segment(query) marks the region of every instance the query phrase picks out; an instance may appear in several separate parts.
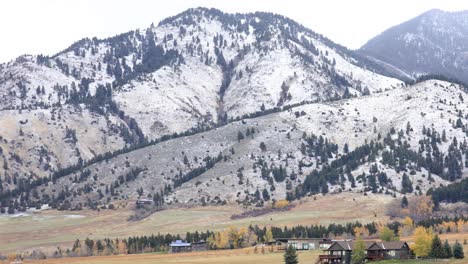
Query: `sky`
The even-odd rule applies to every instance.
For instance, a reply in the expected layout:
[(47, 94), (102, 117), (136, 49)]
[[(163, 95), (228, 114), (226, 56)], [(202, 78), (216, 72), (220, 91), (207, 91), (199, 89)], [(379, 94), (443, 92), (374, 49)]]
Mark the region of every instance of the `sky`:
[(139, 28), (147, 28), (152, 22), (156, 24), (166, 17), (175, 15), (191, 7), (213, 7), (229, 13), (263, 11), (273, 12), (289, 17), (340, 44), (352, 49), (357, 49), (373, 37), (390, 27), (410, 19), (428, 10), (436, 8), (448, 11), (468, 10), (468, 1), (462, 0), (280, 0), (165, 0), (161, 1), (151, 0), (0, 0), (0, 63), (8, 61), (24, 54), (37, 54), (52, 55), (66, 48), (74, 42), (85, 37), (93, 37), (104, 38)]

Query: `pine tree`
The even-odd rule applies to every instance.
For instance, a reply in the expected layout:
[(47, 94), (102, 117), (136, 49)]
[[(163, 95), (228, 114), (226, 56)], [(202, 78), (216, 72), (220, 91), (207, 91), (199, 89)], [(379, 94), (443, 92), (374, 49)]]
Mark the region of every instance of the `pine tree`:
[(296, 249), (291, 246), (293, 245), (289, 245), (285, 252), (284, 257), (285, 264), (298, 264), (297, 253), (296, 254)]
[(270, 195), (267, 189), (265, 187), (262, 192), (263, 200), (267, 201), (270, 200)]
[(445, 242), (443, 246), (444, 256), (446, 258), (451, 258), (453, 257), (452, 250), (448, 242), (448, 240), (445, 240)]
[(406, 196), (403, 196), (401, 204), (401, 207), (404, 208), (408, 207), (408, 198), (407, 200)]
[(237, 136), (238, 142), (239, 142), (244, 139), (244, 136), (242, 132), (240, 131), (238, 131), (238, 135)]
[(262, 152), (265, 152), (266, 150), (266, 146), (264, 142), (261, 142), (260, 144), (260, 148)]
[(429, 256), (433, 258), (444, 258), (444, 251), (441, 240), (440, 239), (438, 235), (435, 235), (432, 241), (431, 249), (429, 253)]
[(463, 259), (464, 257), (464, 253), (462, 245), (457, 241), (459, 240), (457, 240), (454, 245), (453, 248), (453, 257), (457, 259)]
[(402, 190), (401, 188), (402, 193), (411, 193), (413, 192), (413, 188), (412, 183), (407, 174), (405, 172), (402, 177)]

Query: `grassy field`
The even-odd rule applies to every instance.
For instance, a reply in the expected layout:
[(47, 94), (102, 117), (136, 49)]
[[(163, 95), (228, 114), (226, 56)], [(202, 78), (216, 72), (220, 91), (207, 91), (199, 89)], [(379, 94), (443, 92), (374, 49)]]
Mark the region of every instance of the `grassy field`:
[[(183, 234), (188, 231), (203, 230), (219, 230), (229, 226), (268, 225), (283, 226), (338, 223), (343, 223), (355, 221), (365, 222), (378, 221), (387, 221), (385, 214), (385, 205), (394, 200), (390, 196), (374, 195), (365, 196), (358, 194), (343, 193), (343, 194), (312, 197), (302, 201), (289, 211), (285, 212), (275, 212), (260, 216), (234, 220), (230, 219), (231, 215), (241, 213), (242, 209), (234, 206), (173, 209), (158, 212), (147, 218), (136, 222), (130, 222), (126, 220), (131, 213), (130, 206), (116, 210), (97, 211), (62, 212), (51, 210), (43, 211), (26, 216), (10, 217), (0, 217), (0, 250), (4, 255), (17, 250), (32, 248), (41, 248), (44, 252), (59, 245), (63, 248), (69, 248), (75, 239), (115, 237), (121, 238), (136, 235), (148, 235), (154, 233), (176, 233)], [(178, 254), (150, 254), (54, 259), (39, 261), (28, 261), (24, 263), (94, 263), (98, 264), (123, 263), (239, 263), (271, 264), (283, 263), (283, 252), (260, 254), (254, 254), (253, 249), (237, 250), (213, 251)], [(299, 252), (299, 263), (315, 263), (319, 251)], [(452, 243), (456, 240), (462, 241), (468, 238), (468, 234), (441, 234), (441, 240), (447, 239)], [(400, 262), (387, 261), (378, 263), (387, 264), (392, 263), (422, 264), (435, 262), (416, 261)], [(452, 261), (444, 263), (468, 263), (468, 261)], [(401, 239), (411, 243), (411, 237)], [(468, 255), (468, 247), (465, 246), (466, 257)]]
[[(42, 264), (113, 264), (136, 263), (146, 264), (153, 263), (163, 264), (184, 263), (190, 264), (191, 263), (217, 264), (221, 263), (226, 264), (247, 264), (251, 263), (260, 264), (283, 264), (283, 252), (277, 252), (261, 254), (262, 253), (254, 254), (253, 249), (234, 250), (212, 251), (191, 253), (171, 254), (152, 254), (130, 255), (109, 256), (76, 258), (53, 259), (33, 261), (27, 261), (23, 263)], [(408, 264), (454, 263), (459, 264), (468, 262), (468, 260), (442, 260), (438, 261), (420, 260), (396, 261), (386, 261), (372, 262), (376, 264), (395, 264), (399, 263)], [(314, 264), (322, 251), (312, 251), (298, 252), (299, 264)]]
[(427, 264), (442, 263), (446, 263), (463, 264), (468, 262), (466, 259), (460, 260), (450, 259), (452, 260), (407, 260), (403, 261), (399, 260), (387, 260), (383, 261), (373, 262), (375, 264), (421, 264)]
[(267, 225), (285, 226), (283, 225), (344, 223), (354, 221), (368, 222), (388, 220), (385, 216), (385, 206), (393, 199), (389, 196), (377, 195), (364, 196), (359, 194), (345, 193), (335, 195), (317, 196), (315, 201), (313, 198), (304, 199), (294, 208), (286, 212), (275, 212), (260, 216), (234, 220), (230, 219), (231, 215), (242, 212), (242, 208), (234, 206), (189, 208), (183, 209), (172, 209), (158, 212), (145, 219), (135, 222), (130, 222), (126, 220), (131, 213), (129, 206), (116, 210), (107, 210), (99, 212), (86, 210), (75, 212), (61, 212), (53, 210), (42, 211), (28, 216), (14, 217), (0, 217), (0, 252), (6, 253), (11, 251), (25, 249), (33, 247), (50, 247), (59, 245), (63, 248), (70, 247), (74, 239), (117, 237), (122, 238), (137, 235), (149, 235), (153, 233), (165, 233), (184, 234), (188, 231), (220, 230), (229, 226)]
[[(278, 264), (283, 263), (283, 253), (279, 252), (260, 254), (253, 254), (251, 249), (249, 253), (246, 249), (241, 250), (235, 250), (215, 251), (191, 253), (173, 254), (153, 254), (129, 255), (102, 257), (75, 258), (46, 260), (42, 261), (32, 261), (29, 263), (40, 264), (73, 264), (77, 263), (88, 264), (112, 264), (135, 263), (140, 263), (144, 264), (149, 263), (167, 264), (178, 263), (184, 263), (229, 264), (246, 264), (250, 263), (261, 264)], [(299, 252), (299, 263), (315, 263), (317, 257), (320, 252), (318, 251)]]

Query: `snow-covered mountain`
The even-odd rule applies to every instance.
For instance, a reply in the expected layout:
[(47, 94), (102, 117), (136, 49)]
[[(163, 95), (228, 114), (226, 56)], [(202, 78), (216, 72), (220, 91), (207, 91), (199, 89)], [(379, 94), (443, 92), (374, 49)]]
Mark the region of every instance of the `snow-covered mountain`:
[[(260, 206), (272, 199), (299, 199), (306, 195), (347, 191), (360, 192), (376, 192), (397, 195), (401, 193), (425, 193), (430, 189), (468, 176), (468, 106), (465, 101), (468, 95), (465, 90), (457, 85), (442, 81), (430, 80), (408, 87), (403, 87), (373, 95), (326, 103), (307, 104), (284, 111), (250, 119), (243, 119), (206, 132), (170, 140), (112, 157), (57, 179), (53, 185), (37, 187), (41, 201), (63, 209), (105, 206), (120, 200), (146, 198), (178, 205), (239, 203)], [(405, 176), (409, 179), (410, 187), (403, 184)]]
[(435, 9), (424, 13), (417, 17), (387, 30), (367, 42), (360, 50), (361, 53), (371, 56), (382, 62), (382, 65), (389, 64), (394, 66), (410, 75), (427, 74), (440, 74), (448, 77), (457, 79), (466, 83), (468, 82), (468, 11), (450, 12)]
[[(23, 56), (0, 66), (0, 154), (4, 166), (0, 170), (0, 201), (2, 205), (46, 203), (65, 209), (108, 204), (115, 200), (148, 197), (167, 203), (222, 203), (226, 202), (259, 203), (267, 198), (292, 199), (319, 192), (355, 190), (395, 192), (401, 190), (401, 172), (406, 171), (421, 190), (427, 190), (434, 183), (457, 180), (467, 173), (462, 162), (466, 157), (466, 102), (466, 91), (458, 85), (432, 80), (408, 87), (400, 80), (391, 77), (394, 70), (343, 47), (283, 16), (267, 13), (227, 14), (215, 9), (198, 8), (189, 10), (142, 30), (131, 31), (108, 39), (83, 39), (53, 56)], [(393, 155), (408, 144), (413, 152), (403, 161)], [(416, 162), (424, 154), (429, 155), (430, 161)], [(455, 137), (461, 145), (449, 147)], [(436, 142), (428, 147), (425, 142), (434, 138)], [(449, 157), (457, 163), (440, 161)], [(378, 176), (380, 185), (373, 184)], [(259, 199), (259, 191), (266, 197)]]
[(346, 94), (360, 94), (398, 87), (401, 81), (375, 73), (370, 62), (287, 18), (269, 13), (241, 14), (226, 14), (214, 9), (197, 8), (189, 10), (146, 29), (132, 31), (107, 39), (83, 39), (53, 56), (23, 56), (0, 66), (0, 121), (3, 125), (0, 129), (2, 156), (6, 169), (0, 170), (1, 177), (16, 182), (16, 178), (37, 178), (108, 152), (164, 136), (225, 123), (230, 119), (264, 110), (312, 101), (326, 100)]

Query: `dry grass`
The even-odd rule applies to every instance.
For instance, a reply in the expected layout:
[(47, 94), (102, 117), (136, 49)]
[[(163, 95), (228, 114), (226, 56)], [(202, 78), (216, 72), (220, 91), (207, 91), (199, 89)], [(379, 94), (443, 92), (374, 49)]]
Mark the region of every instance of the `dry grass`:
[(131, 213), (129, 208), (97, 212), (85, 210), (74, 213), (86, 216), (82, 218), (75, 218), (65, 217), (71, 212), (60, 212), (52, 210), (41, 212), (30, 216), (11, 218), (0, 218), (0, 252), (7, 252), (34, 247), (49, 247), (54, 246), (70, 247), (75, 239), (115, 237), (125, 237), (137, 235), (148, 235), (154, 233), (165, 233), (184, 234), (188, 231), (220, 230), (228, 226), (269, 225), (282, 226), (337, 223), (344, 223), (354, 221), (368, 222), (373, 221), (386, 221), (384, 206), (394, 199), (389, 196), (377, 195), (364, 196), (360, 194), (347, 193), (333, 195), (319, 196), (302, 200), (295, 208), (285, 212), (276, 212), (260, 216), (235, 220), (231, 220), (229, 216), (242, 212), (241, 208), (234, 206), (189, 208), (183, 209), (172, 209), (158, 212), (147, 218), (137, 222), (130, 222), (126, 220)]
[[(129, 255), (94, 257), (77, 258), (55, 259), (36, 261), (28, 261), (24, 263), (45, 264), (73, 264), (77, 263), (84, 264), (111, 264), (130, 263), (156, 263), (160, 264), (181, 263), (196, 263), (217, 264), (221, 263), (226, 264), (244, 264), (248, 263), (263, 264), (268, 264), (283, 263), (283, 252), (278, 252), (262, 254), (252, 254), (253, 250), (241, 249), (243, 250), (233, 250), (211, 251), (191, 253), (171, 254), (151, 254)], [(308, 251), (306, 252), (299, 252), (299, 263), (315, 263), (317, 256), (322, 251)]]

